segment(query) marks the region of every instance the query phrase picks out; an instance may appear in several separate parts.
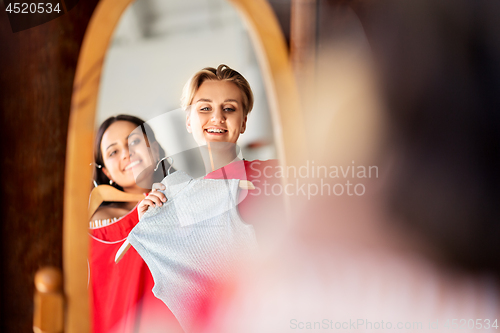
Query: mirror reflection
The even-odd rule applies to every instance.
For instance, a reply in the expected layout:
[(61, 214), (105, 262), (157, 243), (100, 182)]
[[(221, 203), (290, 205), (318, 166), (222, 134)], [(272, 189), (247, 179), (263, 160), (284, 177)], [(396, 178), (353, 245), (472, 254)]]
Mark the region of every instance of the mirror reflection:
[[(94, 177), (94, 189), (91, 195), (89, 216), (91, 241), (89, 259), (93, 332), (120, 332), (189, 331), (217, 288), (236, 268), (241, 260), (242, 244), (249, 249), (255, 247), (255, 234), (262, 232), (265, 207), (283, 207), (280, 198), (265, 198), (267, 206), (262, 205), (263, 198), (255, 195), (261, 183), (258, 177), (264, 167), (277, 165), (271, 118), (259, 66), (247, 30), (237, 12), (224, 0), (199, 0), (187, 2), (151, 0), (137, 0), (125, 11), (116, 29), (104, 62), (97, 108)], [(188, 250), (175, 247), (158, 252), (150, 238), (165, 234), (184, 239), (189, 235), (197, 235), (201, 241)], [(150, 217), (175, 212), (173, 208), (160, 210), (168, 205), (178, 207), (194, 207), (197, 215), (179, 220), (184, 228), (177, 233), (164, 231), (173, 229), (168, 216), (159, 223)], [(169, 280), (152, 268), (158, 260), (176, 277)], [(187, 183), (198, 189), (188, 196), (171, 198), (174, 189), (188, 189)], [(163, 292), (160, 287), (167, 279), (170, 286), (176, 285), (175, 295)], [(222, 266), (206, 264), (213, 261), (213, 252), (224, 253), (219, 261)], [(195, 196), (203, 202), (209, 198), (210, 206), (190, 204)], [(201, 224), (213, 225), (219, 228), (200, 229)], [(204, 230), (211, 230), (217, 234), (210, 239)], [(131, 233), (140, 224), (144, 232)], [(201, 260), (204, 264), (193, 264), (193, 256)], [(225, 242), (220, 239), (239, 239), (245, 241)], [(173, 265), (169, 264), (172, 258), (182, 258)], [(209, 190), (216, 183), (217, 191)], [(269, 184), (280, 182), (274, 178)], [(229, 217), (221, 223), (221, 216)], [(273, 214), (281, 209), (268, 211)]]
[[(111, 115), (130, 114), (138, 116), (146, 121), (180, 108), (180, 99), (184, 84), (195, 72), (206, 67), (216, 67), (220, 64), (225, 64), (241, 73), (248, 81), (254, 94), (255, 104), (249, 122), (254, 123), (239, 139), (243, 154), (248, 159), (267, 159), (276, 157), (273, 141), (273, 133), (266, 96), (259, 67), (247, 30), (235, 9), (225, 0), (195, 0), (190, 2), (138, 0), (127, 9), (120, 21), (106, 56), (101, 81), (96, 120), (96, 128)], [(173, 154), (196, 146), (191, 140), (191, 135), (186, 133), (183, 113), (168, 116), (159, 124), (152, 122), (151, 126), (163, 148), (168, 152)]]

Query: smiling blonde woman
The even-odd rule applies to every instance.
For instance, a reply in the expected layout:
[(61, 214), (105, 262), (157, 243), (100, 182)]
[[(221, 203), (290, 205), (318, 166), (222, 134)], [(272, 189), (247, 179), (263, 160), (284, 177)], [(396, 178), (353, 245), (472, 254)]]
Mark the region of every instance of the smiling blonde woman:
[[(241, 74), (225, 65), (221, 65), (216, 68), (207, 67), (196, 73), (186, 84), (182, 99), (183, 107), (186, 112), (186, 130), (192, 134), (198, 145), (206, 170), (205, 179), (195, 179), (182, 172), (176, 172), (166, 177), (161, 183), (155, 184), (154, 189), (138, 206), (140, 221), (129, 235), (128, 240), (147, 263), (155, 281), (153, 291), (171, 310), (186, 332), (194, 332), (218, 296), (221, 289), (228, 285), (242, 263), (246, 263), (245, 258), (255, 249), (256, 241), (263, 242), (275, 236), (284, 216), (282, 198), (278, 195), (267, 195), (266, 188), (280, 183), (279, 178), (265, 176), (264, 168), (275, 168), (278, 164), (277, 160), (258, 161), (247, 161), (238, 156), (238, 138), (247, 128), (248, 116), (253, 106), (253, 94), (247, 81)], [(248, 187), (241, 187), (241, 180), (250, 181), (245, 183)]]
[[(241, 134), (246, 131), (249, 114), (252, 110), (254, 102), (252, 90), (247, 80), (237, 71), (222, 63), (217, 68), (207, 67), (195, 73), (188, 81), (184, 87), (181, 99), (181, 106), (186, 112), (186, 128), (193, 136), (198, 145), (205, 164), (206, 174), (205, 179), (244, 179), (252, 182), (255, 189), (247, 191), (242, 191), (239, 209), (244, 221), (255, 226), (257, 233), (265, 234), (258, 229), (270, 227), (265, 225), (268, 217), (276, 221), (282, 220), (282, 206), (281, 199), (275, 200), (280, 196), (272, 195), (266, 196), (268, 200), (263, 200), (264, 196), (274, 184), (279, 184), (279, 180), (275, 177), (265, 177), (264, 169), (275, 169), (279, 164), (277, 160), (260, 160), (248, 161), (238, 156), (239, 149), (237, 142)], [(147, 211), (148, 207), (162, 206), (166, 199), (163, 193), (154, 190), (138, 206), (139, 218)], [(158, 183), (158, 189), (163, 190), (163, 185)]]

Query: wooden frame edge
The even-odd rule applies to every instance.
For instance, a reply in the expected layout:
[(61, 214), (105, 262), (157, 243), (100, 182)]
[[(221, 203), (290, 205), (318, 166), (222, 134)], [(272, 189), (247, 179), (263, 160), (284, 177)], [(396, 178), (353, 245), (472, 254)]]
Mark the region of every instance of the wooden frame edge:
[(87, 208), (90, 191), (90, 181), (92, 176), (93, 146), (95, 117), (101, 72), (103, 63), (111, 38), (123, 12), (134, 0), (101, 0), (95, 9), (84, 37), (78, 61), (73, 90), (68, 132), (65, 178), (63, 226), (63, 255), (64, 285), (67, 307), (65, 325), (65, 332), (71, 333), (82, 332), (91, 332), (88, 284), (88, 230)]
[(275, 139), (279, 159), (282, 165), (296, 165), (302, 162), (306, 156), (306, 144), (299, 96), (285, 39), (273, 10), (267, 0), (228, 0), (238, 11), (247, 24), (257, 56), (269, 100)]
[[(63, 251), (64, 287), (67, 305), (65, 333), (90, 332), (90, 311), (88, 299), (88, 238), (87, 207), (90, 190), (90, 180), (92, 176), (92, 160), (95, 117), (102, 66), (111, 38), (123, 12), (135, 0), (101, 0), (93, 14), (85, 35), (78, 61), (74, 84), (68, 132), (64, 197), (63, 234)], [(257, 54), (269, 99), (274, 127), (278, 155), (282, 163), (295, 164), (305, 156), (305, 134), (302, 127), (299, 99), (284, 37), (272, 9), (266, 0), (227, 0), (234, 5), (248, 25)]]

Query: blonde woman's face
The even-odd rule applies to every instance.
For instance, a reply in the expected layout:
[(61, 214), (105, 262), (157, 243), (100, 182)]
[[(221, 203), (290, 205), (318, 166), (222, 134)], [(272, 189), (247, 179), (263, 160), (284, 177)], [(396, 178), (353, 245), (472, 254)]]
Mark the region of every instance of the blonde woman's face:
[(242, 96), (242, 92), (234, 83), (226, 81), (206, 81), (201, 84), (192, 101), (191, 109), (186, 118), (186, 125), (188, 132), (192, 133), (197, 143), (201, 146), (211, 142), (227, 142), (236, 144), (240, 134), (245, 133), (247, 117), (243, 114)]

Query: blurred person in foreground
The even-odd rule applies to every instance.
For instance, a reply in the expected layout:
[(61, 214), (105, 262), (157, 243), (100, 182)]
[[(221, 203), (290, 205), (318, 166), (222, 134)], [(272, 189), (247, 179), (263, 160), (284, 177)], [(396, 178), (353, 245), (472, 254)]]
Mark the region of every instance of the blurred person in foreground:
[[(359, 42), (350, 35), (337, 36), (319, 48), (316, 95), (308, 101), (308, 121), (303, 125), (314, 130), (309, 132), (310, 158), (318, 165), (378, 165), (379, 177), (365, 178), (352, 174), (353, 181), (362, 182), (367, 190), (362, 195), (318, 195), (308, 200), (294, 198), (293, 223), (277, 243), (276, 250), (267, 252), (228, 289), (208, 320), (199, 325), (202, 332), (294, 332), (298, 330), (387, 331), (496, 331), (500, 322), (500, 215), (499, 194), (500, 146), (500, 25), (495, 23), (500, 13), (500, 3), (492, 1), (381, 1), (365, 5), (361, 18), (368, 39), (370, 52), (360, 52)], [(338, 179), (326, 178), (333, 184)]]

